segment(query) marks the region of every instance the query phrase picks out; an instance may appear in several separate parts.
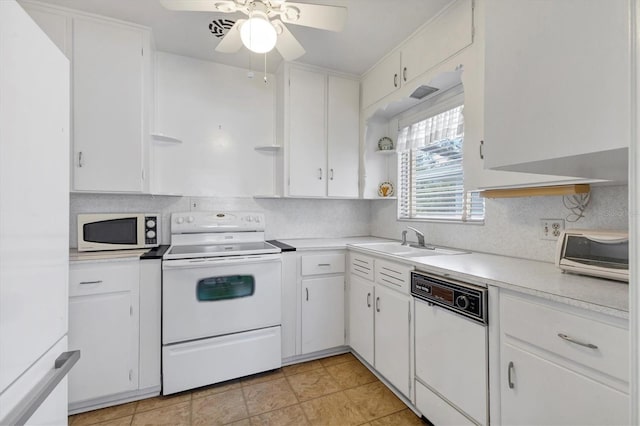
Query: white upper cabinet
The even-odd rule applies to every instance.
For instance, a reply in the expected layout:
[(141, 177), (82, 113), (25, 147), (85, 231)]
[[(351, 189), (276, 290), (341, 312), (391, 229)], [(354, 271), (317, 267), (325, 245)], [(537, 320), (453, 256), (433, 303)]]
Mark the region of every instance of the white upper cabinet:
[(290, 197), (337, 197), (358, 198), (359, 144), (359, 85), (357, 80), (344, 77), (321, 71), (286, 65), (281, 70), (278, 80), (281, 87), (278, 94), (278, 139), (285, 150), (279, 154), (280, 162), (277, 173), (281, 173), (279, 180), (284, 187), (283, 194)]
[(519, 1), (487, 0), (486, 4), (484, 161), (487, 168), (603, 179), (627, 180), (627, 153), (630, 137), (631, 96), (630, 61), (630, 0), (571, 0), (553, 1), (523, 0)]
[(472, 43), (473, 39), (473, 7), (472, 0), (458, 0), (444, 10), (441, 14), (431, 21), (368, 72), (362, 81), (362, 108), (366, 108), (420, 76), (433, 67)]
[(359, 130), (358, 126), (359, 114), (359, 81), (328, 75), (328, 118), (327, 129), (328, 133), (327, 142), (327, 164), (328, 170), (327, 195), (331, 197), (358, 197), (358, 184)]
[(148, 32), (137, 28), (90, 18), (73, 18), (73, 114), (74, 118), (73, 159), (73, 190), (82, 191), (127, 192), (145, 192), (144, 166), (145, 144), (148, 135), (145, 98), (145, 80), (148, 76), (148, 62), (143, 55), (150, 55)]

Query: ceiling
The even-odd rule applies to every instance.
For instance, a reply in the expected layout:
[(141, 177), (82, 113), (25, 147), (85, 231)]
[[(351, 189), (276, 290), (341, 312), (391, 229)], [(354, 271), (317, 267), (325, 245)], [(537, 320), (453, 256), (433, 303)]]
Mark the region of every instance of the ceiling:
[[(369, 69), (387, 53), (453, 0), (296, 0), (302, 3), (314, 3), (348, 7), (348, 16), (345, 29), (339, 33), (288, 24), (287, 26), (307, 52), (296, 61), (357, 75), (361, 75)], [(177, 12), (164, 9), (157, 0), (41, 0), (45, 2), (136, 23), (152, 28), (157, 50), (259, 71), (264, 69), (265, 55), (250, 53), (244, 46), (238, 53), (228, 54), (215, 52), (215, 48), (220, 39), (214, 36), (208, 28), (212, 20), (222, 18), (236, 20), (244, 15), (200, 12)], [(274, 72), (282, 59), (275, 49), (267, 54), (267, 68), (269, 72)]]

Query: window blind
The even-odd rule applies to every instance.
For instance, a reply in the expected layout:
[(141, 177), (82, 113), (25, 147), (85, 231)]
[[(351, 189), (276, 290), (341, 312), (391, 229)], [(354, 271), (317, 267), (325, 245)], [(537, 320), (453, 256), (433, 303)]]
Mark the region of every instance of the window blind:
[(463, 106), (458, 105), (450, 109), (400, 129), (398, 137), (398, 147), (401, 151), (398, 156), (399, 164), (398, 218), (403, 219), (427, 219), (431, 220), (475, 222), (484, 220), (484, 199), (477, 193), (464, 191), (463, 155), (464, 123), (462, 112)]

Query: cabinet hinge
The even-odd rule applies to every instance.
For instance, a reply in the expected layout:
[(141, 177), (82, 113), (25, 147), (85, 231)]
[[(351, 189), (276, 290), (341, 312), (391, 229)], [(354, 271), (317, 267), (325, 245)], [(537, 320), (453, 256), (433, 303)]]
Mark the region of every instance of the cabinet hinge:
[(130, 316), (133, 316), (133, 307), (134, 306), (130, 305)]
[(412, 383), (411, 378), (408, 379), (408, 383), (409, 387), (408, 385), (409, 392), (410, 394), (412, 387)]
[(408, 315), (408, 320), (410, 324), (411, 322), (411, 311), (409, 308)]
[(130, 369), (129, 372), (129, 381), (132, 381), (133, 377), (133, 370)]

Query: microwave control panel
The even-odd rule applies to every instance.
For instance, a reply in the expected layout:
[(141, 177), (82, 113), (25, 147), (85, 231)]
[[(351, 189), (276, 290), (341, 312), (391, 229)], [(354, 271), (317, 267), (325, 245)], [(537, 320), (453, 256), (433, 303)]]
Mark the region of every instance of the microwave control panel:
[(158, 245), (158, 216), (145, 216), (145, 245)]

